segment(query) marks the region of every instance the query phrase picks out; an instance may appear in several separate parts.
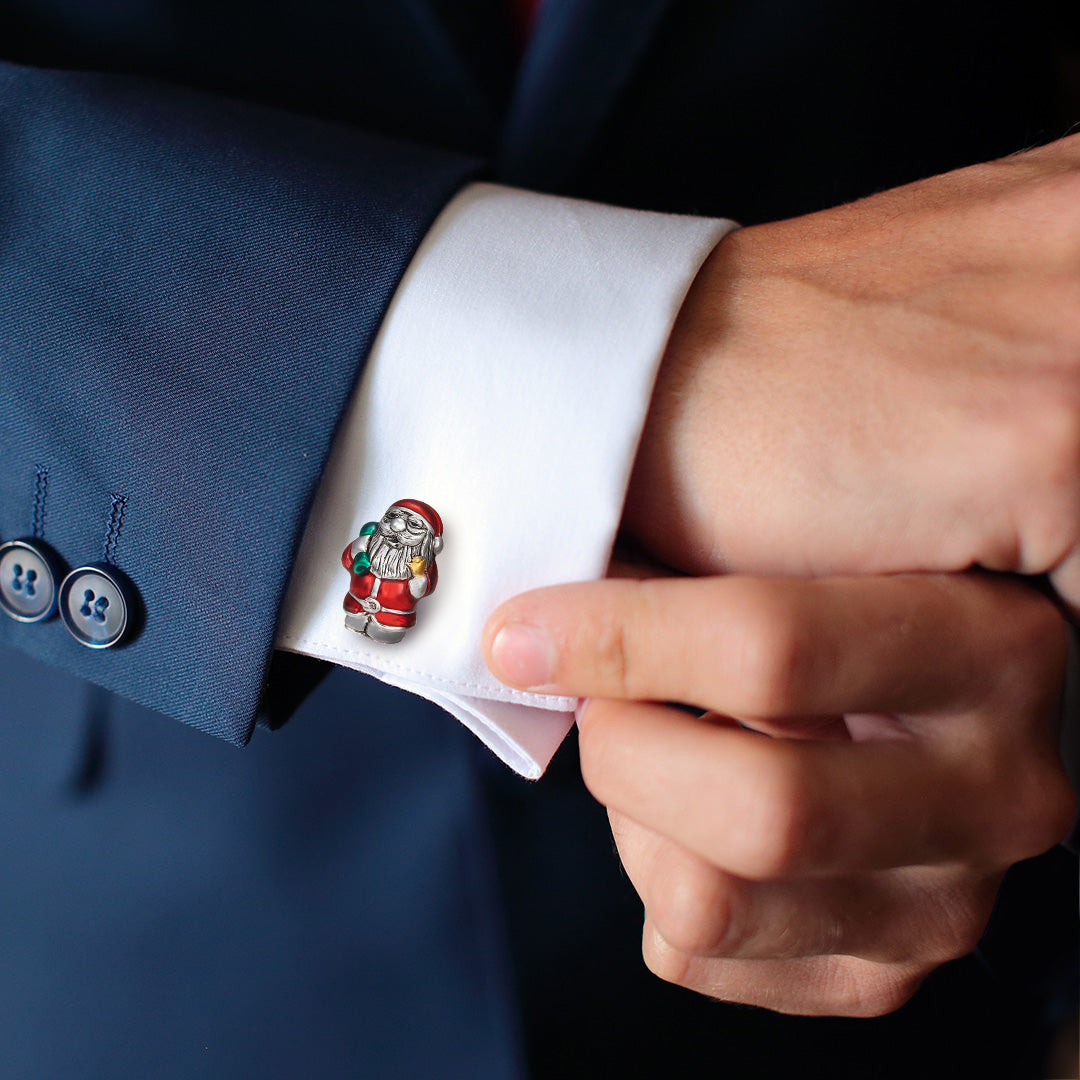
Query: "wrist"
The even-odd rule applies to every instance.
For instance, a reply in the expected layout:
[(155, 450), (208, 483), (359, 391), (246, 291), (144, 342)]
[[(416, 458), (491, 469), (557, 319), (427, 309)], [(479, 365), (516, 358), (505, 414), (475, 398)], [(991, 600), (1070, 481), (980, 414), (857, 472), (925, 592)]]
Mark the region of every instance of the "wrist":
[[(711, 501), (704, 498), (699, 465), (705, 462), (699, 420), (703, 405), (715, 397), (717, 375), (715, 361), (722, 318), (722, 297), (730, 291), (737, 232), (729, 234), (716, 245), (699, 270), (680, 309), (662, 359), (630, 479), (622, 523), (629, 536), (667, 564), (689, 572), (716, 572), (725, 568), (714, 544), (701, 542), (709, 533), (704, 518)], [(716, 457), (708, 463), (711, 472), (718, 471), (722, 463)]]

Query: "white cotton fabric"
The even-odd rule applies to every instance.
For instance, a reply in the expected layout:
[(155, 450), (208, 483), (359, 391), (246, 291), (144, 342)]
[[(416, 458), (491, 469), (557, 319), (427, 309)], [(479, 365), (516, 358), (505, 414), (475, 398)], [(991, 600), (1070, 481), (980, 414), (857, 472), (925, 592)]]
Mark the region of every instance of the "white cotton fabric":
[[(657, 368), (685, 293), (709, 251), (735, 224), (725, 221), (633, 211), (486, 184), (473, 184), (451, 202), (428, 233), (397, 291), (339, 432), (304, 535), (280, 621), (278, 646), (362, 671), (435, 702), (459, 719), (519, 774), (538, 778), (572, 724), (576, 699), (519, 692), (500, 684), (486, 669), (480, 647), (482, 626), (499, 603), (529, 588), (604, 576)], [(438, 510), (445, 524), (437, 590), (417, 604), (417, 622), (399, 645), (381, 645), (344, 627), (342, 603), (350, 582), (339, 557), (365, 522), (376, 520), (401, 497), (423, 500)]]

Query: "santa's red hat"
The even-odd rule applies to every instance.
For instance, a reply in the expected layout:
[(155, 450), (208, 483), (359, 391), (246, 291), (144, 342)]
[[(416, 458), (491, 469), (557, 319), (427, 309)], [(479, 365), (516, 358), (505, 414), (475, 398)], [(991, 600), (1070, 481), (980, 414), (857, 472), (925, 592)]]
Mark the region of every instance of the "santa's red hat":
[(402, 507), (422, 517), (428, 525), (433, 539), (433, 550), (436, 555), (442, 550), (443, 544), (442, 534), (443, 530), (443, 525), (440, 515), (428, 504), (419, 500), (409, 499), (403, 499), (395, 502), (391, 508)]

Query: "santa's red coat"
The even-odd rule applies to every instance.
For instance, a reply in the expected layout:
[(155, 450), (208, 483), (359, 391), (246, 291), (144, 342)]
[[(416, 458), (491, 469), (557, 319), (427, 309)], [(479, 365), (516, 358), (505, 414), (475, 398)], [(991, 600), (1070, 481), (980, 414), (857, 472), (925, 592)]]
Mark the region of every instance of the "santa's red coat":
[[(381, 610), (372, 613), (376, 621), (385, 626), (407, 628), (413, 626), (416, 620), (415, 609), (416, 599), (410, 592), (410, 579), (394, 579), (378, 578), (372, 572), (357, 573), (353, 571), (354, 559), (351, 544), (342, 554), (342, 564), (350, 573), (350, 587), (342, 605), (347, 612), (356, 613), (367, 610), (362, 601), (369, 598), (376, 600), (381, 608), (391, 609), (389, 611)], [(437, 581), (437, 566), (433, 560), (425, 573), (428, 585), (425, 595), (429, 595), (434, 591)]]

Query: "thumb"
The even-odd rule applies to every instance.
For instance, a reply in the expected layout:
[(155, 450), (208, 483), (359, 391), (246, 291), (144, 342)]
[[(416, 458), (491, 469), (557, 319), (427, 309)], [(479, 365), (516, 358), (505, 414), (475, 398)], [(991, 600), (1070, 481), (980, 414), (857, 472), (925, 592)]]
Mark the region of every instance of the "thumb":
[[(985, 703), (988, 693), (1007, 693), (1019, 654), (1050, 670), (1064, 663), (1064, 633), (1059, 616), (1043, 597), (1015, 583), (978, 576), (918, 576), (803, 580), (733, 576), (712, 578), (610, 580), (545, 588), (513, 598), (490, 617), (482, 641), (486, 660), (495, 677), (519, 689), (584, 697), (683, 702), (731, 716), (757, 718), (874, 713), (902, 714), (955, 709)], [(1056, 693), (1056, 681), (1047, 677), (1037, 683)]]

